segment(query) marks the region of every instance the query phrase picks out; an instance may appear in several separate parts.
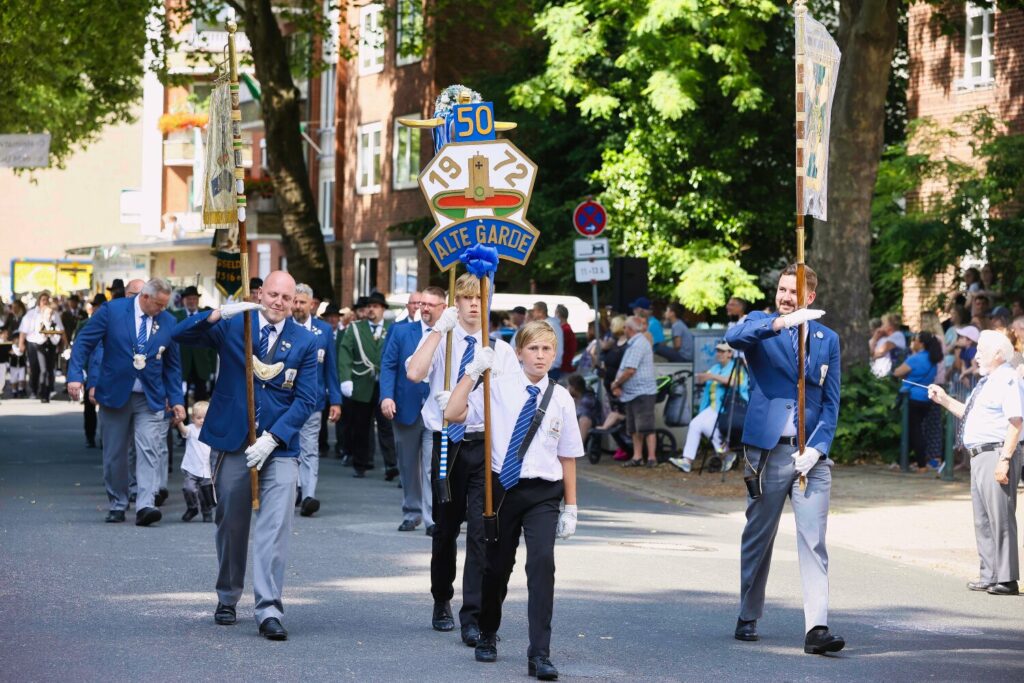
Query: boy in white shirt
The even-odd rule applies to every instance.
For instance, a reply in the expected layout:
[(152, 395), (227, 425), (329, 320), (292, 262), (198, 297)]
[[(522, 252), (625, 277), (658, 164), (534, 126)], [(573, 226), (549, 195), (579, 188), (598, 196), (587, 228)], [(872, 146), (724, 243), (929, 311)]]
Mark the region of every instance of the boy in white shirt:
[[(522, 372), (504, 374), (490, 381), (492, 490), (497, 519), (498, 539), (487, 544), (479, 625), (481, 633), (474, 654), (478, 662), (496, 662), (496, 639), (504, 601), (521, 533), (525, 535), (527, 550), (528, 615), (529, 623), (528, 674), (542, 680), (556, 680), (559, 673), (549, 659), (555, 566), (554, 553), (555, 537), (566, 539), (575, 533), (577, 513), (576, 484), (576, 459), (585, 453), (570, 392), (548, 379), (548, 371), (556, 360), (557, 336), (547, 321), (535, 321), (526, 325), (516, 337), (516, 352), (522, 364)], [(444, 416), (452, 423), (471, 422), (483, 419), (483, 386), (473, 389), (475, 382), (466, 374), (448, 398), (443, 391), (436, 399), (445, 406)], [(494, 358), (489, 349), (482, 349), (477, 362), (485, 366)], [(564, 497), (564, 510), (558, 509)]]
[[(180, 423), (176, 426), (187, 444), (181, 467), (184, 476), (183, 483), (183, 492), (187, 508), (181, 520), (187, 522), (194, 518), (202, 509), (203, 522), (212, 522), (212, 486), (210, 458), (211, 450), (209, 445), (200, 442), (199, 437), (209, 405), (207, 401), (198, 401), (193, 405), (191, 423), (187, 425)], [(201, 488), (205, 486), (209, 488), (204, 492)]]

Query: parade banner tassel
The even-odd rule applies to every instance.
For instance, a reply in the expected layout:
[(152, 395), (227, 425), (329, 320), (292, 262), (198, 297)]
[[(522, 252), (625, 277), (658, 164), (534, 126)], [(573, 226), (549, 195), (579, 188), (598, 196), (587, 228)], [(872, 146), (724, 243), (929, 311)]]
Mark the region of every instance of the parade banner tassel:
[(232, 106), (229, 85), (224, 83), (215, 88), (210, 99), (210, 114), (205, 164), (203, 210), (203, 226), (205, 230), (224, 229), (237, 229), (237, 197), (235, 177), (235, 161), (232, 146)]

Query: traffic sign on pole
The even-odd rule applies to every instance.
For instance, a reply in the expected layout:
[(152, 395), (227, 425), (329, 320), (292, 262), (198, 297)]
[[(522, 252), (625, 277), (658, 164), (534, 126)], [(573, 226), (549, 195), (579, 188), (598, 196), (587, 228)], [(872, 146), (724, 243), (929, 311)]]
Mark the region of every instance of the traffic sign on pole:
[(586, 200), (577, 206), (573, 214), (573, 224), (578, 233), (585, 237), (596, 237), (603, 232), (607, 224), (607, 214), (605, 208), (599, 203), (593, 200)]
[(610, 261), (606, 259), (600, 259), (598, 260), (575, 261), (575, 269), (576, 281), (580, 283), (602, 281), (609, 281), (611, 276), (610, 265)]

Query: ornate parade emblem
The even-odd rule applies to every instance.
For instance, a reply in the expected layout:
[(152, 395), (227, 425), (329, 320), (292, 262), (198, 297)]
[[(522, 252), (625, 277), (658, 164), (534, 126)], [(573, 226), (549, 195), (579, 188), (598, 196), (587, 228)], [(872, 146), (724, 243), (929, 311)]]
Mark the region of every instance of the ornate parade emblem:
[(443, 123), (438, 118), (436, 125), (443, 126), (449, 142), (441, 148), (419, 176), (419, 183), (435, 221), (435, 228), (424, 241), (438, 267), (444, 272), (456, 264), (464, 250), (480, 243), (497, 249), (500, 259), (526, 264), (540, 234), (525, 218), (538, 167), (509, 140), (495, 139), (495, 131), (507, 129), (512, 125), (495, 122), (491, 102), (470, 102), (453, 104)]
[(136, 353), (133, 357), (133, 365), (136, 370), (142, 370), (146, 367), (146, 363), (147, 363), (145, 354), (141, 353)]
[(254, 353), (252, 357), (253, 363), (253, 370), (255, 375), (260, 379), (264, 381), (269, 381), (278, 375), (284, 368), (284, 362), (280, 361), (272, 364), (263, 363)]

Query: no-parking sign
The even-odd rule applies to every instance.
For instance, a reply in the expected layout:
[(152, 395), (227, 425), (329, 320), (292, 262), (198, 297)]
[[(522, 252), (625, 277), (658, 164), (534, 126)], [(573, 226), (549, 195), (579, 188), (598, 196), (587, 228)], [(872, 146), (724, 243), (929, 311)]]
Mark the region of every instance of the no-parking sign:
[(604, 230), (607, 224), (607, 214), (605, 208), (598, 202), (591, 200), (586, 200), (578, 205), (574, 211), (573, 216), (573, 224), (578, 233), (585, 237), (595, 237), (601, 234)]

